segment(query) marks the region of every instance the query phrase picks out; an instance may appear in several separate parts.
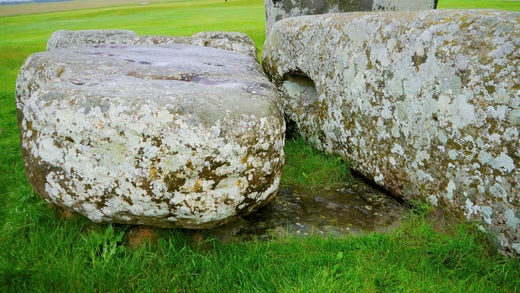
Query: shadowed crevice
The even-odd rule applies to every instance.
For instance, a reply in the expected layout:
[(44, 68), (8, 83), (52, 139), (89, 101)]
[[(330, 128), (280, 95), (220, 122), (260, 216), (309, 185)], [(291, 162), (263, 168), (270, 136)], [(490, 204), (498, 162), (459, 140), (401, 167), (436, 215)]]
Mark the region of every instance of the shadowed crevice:
[(293, 73), (289, 74), (285, 74), (282, 85), (284, 90), (287, 95), (293, 99), (296, 99), (300, 101), (304, 104), (311, 105), (315, 104), (318, 100), (318, 93), (314, 81), (305, 75), (298, 73)]

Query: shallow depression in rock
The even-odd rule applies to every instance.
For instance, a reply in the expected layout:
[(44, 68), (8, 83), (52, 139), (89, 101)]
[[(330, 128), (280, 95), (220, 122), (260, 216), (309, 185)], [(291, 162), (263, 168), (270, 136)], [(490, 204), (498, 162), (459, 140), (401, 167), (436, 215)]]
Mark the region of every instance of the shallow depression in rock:
[(384, 191), (370, 185), (364, 180), (360, 178), (355, 178), (352, 183), (345, 187), (337, 188), (312, 189), (300, 186), (285, 186), (280, 189), (276, 198), (255, 213), (242, 217), (231, 223), (211, 230), (204, 230), (202, 234), (225, 241), (234, 240), (267, 239), (278, 236), (293, 235), (309, 236), (313, 235), (324, 236), (337, 236), (375, 231), (383, 232), (398, 226), (404, 215), (409, 211), (409, 207), (405, 204), (392, 197)]

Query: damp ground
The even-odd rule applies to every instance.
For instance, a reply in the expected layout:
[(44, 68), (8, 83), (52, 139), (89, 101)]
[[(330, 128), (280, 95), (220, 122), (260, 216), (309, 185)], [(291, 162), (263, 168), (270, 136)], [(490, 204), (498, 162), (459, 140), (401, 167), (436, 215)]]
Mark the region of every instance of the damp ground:
[(314, 235), (330, 237), (351, 234), (360, 234), (373, 231), (382, 232), (398, 227), (401, 221), (409, 211), (409, 206), (401, 201), (391, 196), (386, 192), (370, 184), (361, 178), (354, 178), (349, 185), (337, 188), (311, 188), (299, 186), (285, 186), (281, 187), (276, 197), (265, 206), (254, 213), (217, 228), (193, 232), (205, 238), (212, 237), (224, 241), (264, 239), (287, 236), (307, 236)]

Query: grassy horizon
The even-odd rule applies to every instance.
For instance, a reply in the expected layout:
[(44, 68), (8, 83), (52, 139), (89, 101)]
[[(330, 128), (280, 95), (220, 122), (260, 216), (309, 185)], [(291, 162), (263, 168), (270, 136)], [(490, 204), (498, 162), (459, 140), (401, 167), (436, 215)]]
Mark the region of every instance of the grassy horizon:
[[(240, 31), (250, 35), (260, 50), (264, 40), (264, 5), (262, 0), (183, 0), (154, 3), (145, 6), (129, 5), (59, 12), (0, 17), (0, 292), (303, 292), (520, 292), (520, 261), (506, 258), (499, 254), (485, 235), (469, 224), (449, 225), (438, 231), (428, 218), (432, 211), (428, 206), (418, 207), (407, 217), (402, 227), (386, 234), (373, 233), (361, 236), (347, 236), (339, 238), (278, 238), (268, 241), (255, 241), (240, 243), (222, 243), (214, 239), (199, 239), (196, 232), (177, 229), (156, 229), (156, 239), (137, 247), (131, 246), (129, 238), (136, 228), (128, 225), (98, 225), (78, 215), (68, 215), (50, 207), (36, 195), (26, 180), (20, 150), (14, 93), (16, 76), (24, 59), (32, 53), (45, 50), (46, 41), (53, 32), (60, 29), (129, 29), (141, 34), (190, 35), (199, 31)], [(332, 185), (349, 173), (330, 174), (326, 170), (346, 167), (335, 159), (313, 151), (297, 140), (287, 142), (288, 159), (286, 184)], [(476, 7), (501, 8), (504, 1), (441, 1), (438, 8)], [(313, 177), (337, 178), (330, 182), (307, 180)], [(507, 9), (520, 10), (520, 1), (514, 1)]]

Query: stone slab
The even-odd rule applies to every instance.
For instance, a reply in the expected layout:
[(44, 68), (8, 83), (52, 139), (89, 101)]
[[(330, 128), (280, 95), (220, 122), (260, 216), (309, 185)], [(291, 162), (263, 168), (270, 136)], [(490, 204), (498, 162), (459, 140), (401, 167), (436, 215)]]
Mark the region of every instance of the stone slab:
[(255, 46), (252, 40), (246, 34), (238, 32), (201, 32), (188, 36), (172, 36), (146, 35), (142, 36), (130, 30), (79, 30), (75, 31), (67, 30), (59, 30), (52, 34), (47, 43), (47, 51), (59, 48), (74, 47), (91, 47), (103, 45), (147, 45), (166, 46), (174, 44), (182, 44), (216, 48), (245, 54), (256, 58), (257, 54)]
[(496, 240), (505, 253), (520, 256), (520, 72), (520, 12), (473, 10), (430, 10), (412, 12), (346, 13), (288, 18), (276, 23), (264, 46), (263, 66), (281, 93), (286, 116), (296, 123), (300, 133), (313, 145), (322, 150), (338, 154), (351, 162), (352, 168), (393, 193), (406, 199), (426, 201), (443, 207), (453, 214), (475, 221)]
[(239, 53), (211, 48), (185, 45), (153, 46), (123, 45), (56, 49), (31, 55), (22, 67), (17, 80), (17, 107), (23, 154), (28, 179), (35, 191), (49, 202), (84, 215), (95, 222), (112, 222), (166, 227), (211, 228), (253, 211), (268, 202), (277, 191), (284, 159), (283, 147), (285, 126), (279, 98), (273, 85), (267, 80), (256, 58)]

